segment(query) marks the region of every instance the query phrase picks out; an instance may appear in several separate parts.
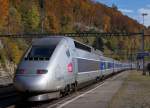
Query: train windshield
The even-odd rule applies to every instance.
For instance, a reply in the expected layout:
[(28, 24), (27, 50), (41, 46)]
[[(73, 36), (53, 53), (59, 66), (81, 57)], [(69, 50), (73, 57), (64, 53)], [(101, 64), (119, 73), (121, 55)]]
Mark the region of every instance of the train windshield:
[(56, 47), (57, 46), (32, 46), (32, 47), (26, 59), (33, 60), (49, 60), (49, 59), (54, 51)]

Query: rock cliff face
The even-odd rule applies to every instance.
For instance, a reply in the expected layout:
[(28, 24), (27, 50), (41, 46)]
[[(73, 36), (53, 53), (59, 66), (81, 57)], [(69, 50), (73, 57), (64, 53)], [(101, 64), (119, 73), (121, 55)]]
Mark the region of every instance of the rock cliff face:
[(5, 85), (9, 84), (13, 82), (14, 73), (16, 68), (16, 65), (14, 63), (8, 62), (7, 62), (5, 67), (5, 69), (1, 63), (0, 64), (0, 85)]
[[(5, 76), (5, 72), (3, 67), (0, 61), (0, 77)], [(3, 45), (1, 39), (0, 40), (0, 51), (3, 47)]]
[(16, 65), (13, 63), (6, 61), (8, 62), (4, 65), (7, 65), (5, 67), (5, 69), (1, 63), (0, 64), (0, 77), (8, 77), (13, 78), (15, 70), (16, 70)]

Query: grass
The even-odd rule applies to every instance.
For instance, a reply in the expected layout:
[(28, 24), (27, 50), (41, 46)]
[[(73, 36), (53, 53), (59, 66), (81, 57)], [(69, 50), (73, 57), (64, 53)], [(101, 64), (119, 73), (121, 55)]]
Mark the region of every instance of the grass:
[(135, 71), (131, 71), (131, 72), (127, 78), (125, 80), (123, 84), (116, 94), (113, 96), (108, 106), (110, 107), (108, 108), (150, 108), (150, 76), (146, 75), (148, 76), (142, 76), (142, 73), (140, 72)]

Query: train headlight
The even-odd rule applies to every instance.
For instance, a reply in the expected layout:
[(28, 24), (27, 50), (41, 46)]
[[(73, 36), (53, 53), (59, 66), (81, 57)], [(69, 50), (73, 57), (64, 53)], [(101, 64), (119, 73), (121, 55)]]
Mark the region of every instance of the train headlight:
[(38, 69), (37, 72), (37, 74), (45, 74), (49, 71), (48, 70), (42, 69)]
[(25, 74), (26, 73), (25, 69), (17, 69), (16, 72), (16, 74)]

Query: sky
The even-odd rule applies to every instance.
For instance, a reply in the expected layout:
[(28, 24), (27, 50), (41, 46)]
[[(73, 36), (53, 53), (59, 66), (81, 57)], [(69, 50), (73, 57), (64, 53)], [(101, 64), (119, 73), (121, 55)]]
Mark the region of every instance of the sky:
[(136, 20), (140, 23), (143, 24), (143, 20), (142, 13), (147, 13), (147, 14), (144, 18), (144, 25), (146, 26), (150, 26), (150, 0), (95, 0), (97, 1), (104, 4), (109, 6), (110, 7), (111, 7), (113, 3), (114, 4), (118, 7), (118, 11), (119, 9), (123, 14), (128, 16)]

